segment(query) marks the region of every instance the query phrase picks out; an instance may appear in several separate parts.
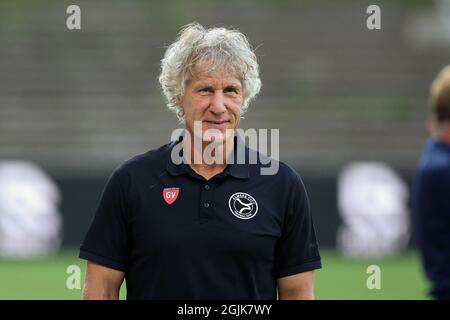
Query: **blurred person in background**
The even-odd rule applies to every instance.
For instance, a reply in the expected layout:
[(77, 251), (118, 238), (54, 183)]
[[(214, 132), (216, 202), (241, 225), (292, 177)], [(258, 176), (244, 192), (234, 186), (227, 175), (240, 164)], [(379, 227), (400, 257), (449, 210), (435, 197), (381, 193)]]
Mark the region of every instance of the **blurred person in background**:
[[(169, 46), (161, 63), (160, 83), (170, 108), (185, 127), (184, 134), (171, 143), (133, 158), (117, 168), (107, 183), (94, 219), (80, 249), (80, 257), (88, 260), (84, 295), (84, 299), (117, 299), (122, 281), (126, 279), (127, 299), (277, 299), (313, 299), (313, 270), (322, 267), (307, 194), (299, 175), (291, 168), (280, 162), (278, 170), (274, 175), (261, 175), (261, 164), (237, 163), (232, 161), (239, 138), (234, 134), (251, 100), (258, 94), (261, 84), (256, 57), (245, 36), (240, 31), (223, 28), (206, 29), (194, 22), (182, 29), (176, 42)], [(213, 144), (225, 146), (225, 152), (218, 157), (220, 161), (209, 163), (204, 158), (204, 151)], [(177, 164), (173, 160), (173, 149), (180, 150), (185, 161)], [(200, 163), (190, 161), (200, 155)], [(193, 142), (200, 135), (200, 146)], [(194, 129), (200, 123), (200, 133)], [(246, 153), (255, 152), (246, 147)]]
[(60, 211), (61, 193), (59, 187), (47, 173), (35, 163), (24, 160), (2, 160), (0, 164), (0, 258), (15, 259), (25, 259), (46, 256), (55, 253), (59, 250), (62, 239), (62, 216)]
[(359, 257), (379, 257), (397, 254), (407, 247), (410, 237), (410, 212), (408, 207), (409, 187), (402, 179), (400, 175), (387, 163), (378, 161), (354, 161), (347, 164), (341, 171), (338, 177), (338, 207), (342, 222), (338, 229), (336, 241), (338, 249), (348, 256)]
[(429, 126), (431, 136), (428, 141), (419, 164), (418, 173), (415, 189), (416, 195), (416, 205), (418, 217), (418, 230), (423, 263), (426, 275), (431, 283), (430, 295), (437, 299), (450, 299), (450, 66), (446, 66), (437, 76), (431, 85), (430, 96), (432, 114)]

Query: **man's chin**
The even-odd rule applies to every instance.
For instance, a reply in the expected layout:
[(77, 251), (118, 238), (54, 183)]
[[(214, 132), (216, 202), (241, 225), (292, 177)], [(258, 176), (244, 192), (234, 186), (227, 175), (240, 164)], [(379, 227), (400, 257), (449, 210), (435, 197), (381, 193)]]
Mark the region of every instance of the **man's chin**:
[(206, 143), (222, 143), (226, 140), (226, 136), (224, 133), (218, 134), (210, 135), (207, 133), (206, 132), (203, 136), (203, 137), (202, 141)]
[(234, 130), (232, 129), (227, 129), (225, 130), (217, 130), (207, 131), (203, 133), (203, 139), (202, 137), (203, 142), (212, 143), (222, 143), (231, 138), (234, 136)]

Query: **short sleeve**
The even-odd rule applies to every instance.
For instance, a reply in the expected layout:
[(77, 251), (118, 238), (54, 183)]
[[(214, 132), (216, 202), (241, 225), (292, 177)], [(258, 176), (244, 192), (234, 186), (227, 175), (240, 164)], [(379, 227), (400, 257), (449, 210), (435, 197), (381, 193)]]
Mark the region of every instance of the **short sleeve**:
[(79, 258), (97, 263), (106, 267), (125, 272), (127, 268), (128, 256), (128, 242), (127, 203), (126, 195), (124, 191), (126, 184), (125, 174), (120, 169), (116, 169), (108, 180), (103, 192), (94, 217), (91, 223), (80, 249)]
[(276, 251), (275, 274), (277, 278), (296, 274), (321, 268), (321, 261), (314, 223), (310, 211), (309, 199), (304, 185), (299, 176), (296, 176), (296, 180), (292, 187), (287, 203), (283, 226), (283, 232), (276, 245)]

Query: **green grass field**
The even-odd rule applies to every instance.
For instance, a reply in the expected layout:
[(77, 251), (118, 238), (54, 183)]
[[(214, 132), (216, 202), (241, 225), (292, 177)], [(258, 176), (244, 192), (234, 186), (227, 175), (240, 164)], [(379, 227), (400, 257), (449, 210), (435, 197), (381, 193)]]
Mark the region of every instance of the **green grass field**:
[[(427, 284), (422, 273), (419, 257), (416, 252), (410, 251), (398, 256), (381, 259), (373, 259), (357, 260), (344, 257), (334, 251), (322, 250), (323, 269), (316, 271), (315, 288), (316, 299), (427, 299)], [(50, 258), (21, 261), (0, 260), (0, 299), (81, 299), (81, 289), (67, 289), (66, 283), (69, 276), (66, 272), (69, 265), (78, 265), (81, 269), (81, 287), (84, 280), (84, 274), (85, 262), (78, 259), (76, 250), (64, 250), (59, 254)], [(366, 285), (367, 278), (371, 275), (366, 273), (368, 265), (378, 265), (381, 269), (381, 289), (375, 289), (369, 290)], [(121, 289), (121, 297), (125, 299), (125, 290)]]

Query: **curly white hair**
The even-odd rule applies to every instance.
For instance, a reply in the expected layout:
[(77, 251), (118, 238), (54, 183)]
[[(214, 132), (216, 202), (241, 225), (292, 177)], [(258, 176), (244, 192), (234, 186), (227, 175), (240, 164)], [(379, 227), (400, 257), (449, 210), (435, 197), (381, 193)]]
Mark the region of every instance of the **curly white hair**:
[(259, 67), (256, 56), (246, 37), (239, 30), (227, 29), (222, 27), (207, 29), (195, 22), (182, 28), (176, 41), (168, 47), (161, 62), (161, 71), (159, 79), (163, 92), (167, 100), (167, 108), (176, 114), (180, 122), (184, 122), (183, 113), (178, 104), (179, 98), (183, 96), (186, 83), (192, 75), (192, 70), (196, 63), (208, 63), (209, 71), (224, 70), (230, 72), (242, 81), (244, 99), (241, 114), (246, 112), (252, 99), (260, 92), (261, 82), (259, 74)]

